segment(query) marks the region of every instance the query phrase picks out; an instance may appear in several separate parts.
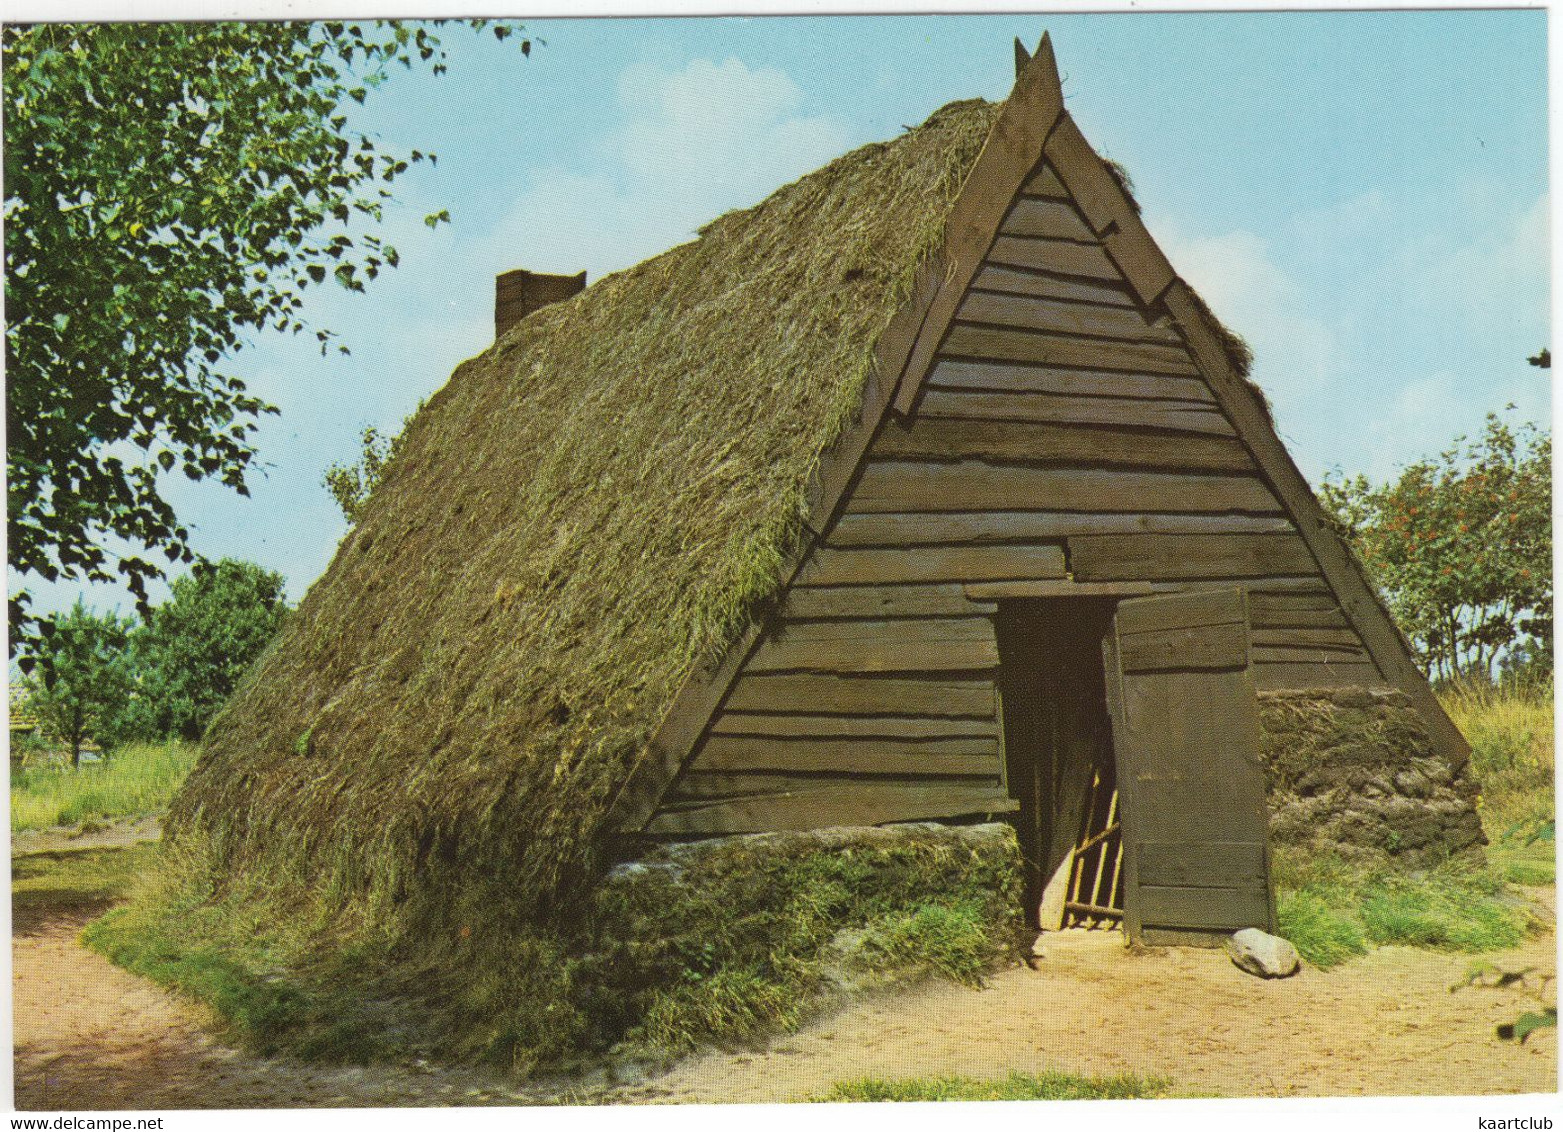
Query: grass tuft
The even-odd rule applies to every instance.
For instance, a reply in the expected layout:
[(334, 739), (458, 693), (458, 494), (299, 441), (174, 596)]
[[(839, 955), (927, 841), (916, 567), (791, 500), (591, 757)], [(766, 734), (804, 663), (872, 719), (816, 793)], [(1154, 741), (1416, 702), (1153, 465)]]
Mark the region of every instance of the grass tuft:
[(986, 1080), (958, 1076), (899, 1079), (866, 1078), (838, 1083), (827, 1093), (811, 1100), (827, 1102), (1033, 1101), (1044, 1100), (1142, 1099), (1163, 1097), (1171, 1087), (1170, 1079), (1126, 1074), (1107, 1077), (1084, 1076), (1052, 1071), (1034, 1074), (1015, 1071), (1002, 1078)]
[(128, 745), (101, 762), (86, 763), (74, 770), (67, 764), (32, 766), (11, 771), (11, 830), (16, 832), (79, 824), (86, 821), (145, 816), (163, 811), (196, 762), (198, 749), (182, 743)]
[(1278, 930), (1309, 964), (1324, 970), (1365, 952), (1372, 946), (1390, 944), (1459, 952), (1501, 950), (1519, 945), (1532, 921), (1522, 904), (1507, 895), (1503, 872), (1492, 865), (1468, 860), (1450, 860), (1435, 868), (1411, 873), (1399, 872), (1377, 859), (1350, 860), (1333, 854), (1312, 854), (1284, 849), (1275, 854)]

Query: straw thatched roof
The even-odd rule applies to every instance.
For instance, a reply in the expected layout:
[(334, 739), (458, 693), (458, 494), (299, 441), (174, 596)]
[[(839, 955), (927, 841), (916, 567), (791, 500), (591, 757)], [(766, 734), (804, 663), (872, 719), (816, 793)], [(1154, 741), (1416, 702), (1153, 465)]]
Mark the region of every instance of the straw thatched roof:
[(545, 899), (584, 867), (605, 810), (692, 669), (731, 642), (778, 586), (782, 562), (798, 540), (808, 480), (820, 456), (857, 412), (877, 339), (911, 288), (918, 264), (941, 240), (945, 217), (999, 110), (975, 100), (950, 105), (894, 141), (860, 148), (746, 210), (722, 216), (689, 242), (525, 319), (480, 357), (463, 364), (411, 423), (401, 452), (329, 568), (210, 732), (204, 757), (175, 806), (172, 829), (205, 833), (226, 860), (347, 896), (398, 901), (421, 887), (503, 876), (513, 891)]

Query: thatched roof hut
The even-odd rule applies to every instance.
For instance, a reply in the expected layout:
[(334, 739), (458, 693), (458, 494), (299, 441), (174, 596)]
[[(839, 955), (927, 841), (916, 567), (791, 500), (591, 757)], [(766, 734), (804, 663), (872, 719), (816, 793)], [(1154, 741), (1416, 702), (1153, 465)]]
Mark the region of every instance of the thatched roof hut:
[[(1120, 179), (1092, 152), (1066, 113), (1047, 40), (1004, 104), (953, 103), (893, 141), (864, 147), (701, 230), (700, 237), (524, 318), (428, 401), (366, 510), (277, 642), (211, 729), (203, 759), (175, 806), (172, 828), (208, 836), (232, 869), (288, 878), (372, 907), (458, 898), (494, 883), (543, 907), (592, 869), (611, 834), (671, 837), (1017, 812), (1035, 861), (1034, 900), (1074, 847), (1079, 824), (1113, 825), (1113, 766), (1142, 837), (1129, 845), (1128, 891), (1143, 886), (1145, 923), (1180, 928), (1178, 868), (1210, 871), (1232, 891), (1228, 919), (1263, 920), (1264, 816), (1253, 690), (1346, 685), (1402, 688), (1452, 764), (1464, 751), (1387, 615), (1276, 437), (1241, 351), (1160, 255)], [(1204, 773), (1214, 811), (1156, 791), (1145, 734), (1176, 732)], [(1239, 846), (1159, 861), (1137, 845)], [(1123, 909), (1121, 858), (1098, 900)], [(1205, 719), (1202, 701), (1231, 707)]]

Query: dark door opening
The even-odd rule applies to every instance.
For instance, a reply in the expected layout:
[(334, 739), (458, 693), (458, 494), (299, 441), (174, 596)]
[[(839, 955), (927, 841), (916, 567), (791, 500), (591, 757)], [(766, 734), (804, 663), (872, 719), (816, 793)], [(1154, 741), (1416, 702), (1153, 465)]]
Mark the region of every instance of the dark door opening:
[(1102, 647), (1112, 628), (1114, 599), (1062, 598), (1001, 601), (997, 621), (1006, 773), (1010, 794), (1020, 802), (1015, 824), (1026, 869), (1026, 911), (1031, 926), (1055, 930), (1065, 925), (1117, 926), (1122, 918), (1124, 879), (1111, 721), (1108, 710)]

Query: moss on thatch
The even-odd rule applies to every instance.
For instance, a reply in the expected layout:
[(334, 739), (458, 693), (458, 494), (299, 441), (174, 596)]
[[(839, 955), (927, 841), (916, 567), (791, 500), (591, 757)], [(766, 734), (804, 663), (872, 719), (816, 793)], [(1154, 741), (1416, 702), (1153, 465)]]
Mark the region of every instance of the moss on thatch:
[(171, 812), (170, 830), (208, 837), (229, 871), (283, 891), (306, 888), (359, 915), (436, 918), (499, 887), (543, 906), (585, 871), (606, 810), (684, 681), (701, 661), (718, 655), (777, 588), (784, 559), (798, 540), (811, 471), (859, 408), (876, 342), (942, 232), (948, 209), (988, 134), (999, 108), (975, 101), (952, 104), (897, 140), (858, 149), (746, 210), (719, 217), (694, 241), (597, 283), (579, 296), (526, 318), (481, 356), (463, 364), (409, 425), (401, 451), (330, 567), (208, 734), (206, 752)]

